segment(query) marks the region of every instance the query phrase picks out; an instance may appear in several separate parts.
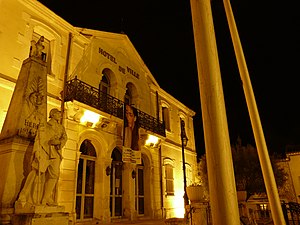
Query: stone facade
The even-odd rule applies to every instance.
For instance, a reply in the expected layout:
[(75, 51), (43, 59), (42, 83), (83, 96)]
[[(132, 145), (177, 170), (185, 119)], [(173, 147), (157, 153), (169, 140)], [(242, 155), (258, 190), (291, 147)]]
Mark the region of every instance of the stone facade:
[[(0, 5), (0, 90), (1, 94), (0, 105), (0, 129), (5, 123), (5, 118), (14, 118), (8, 110), (24, 60), (29, 59), (32, 40), (37, 42), (42, 35), (45, 39), (42, 56), (47, 68), (47, 116), (52, 108), (60, 108), (63, 113), (62, 123), (66, 129), (68, 140), (62, 151), (63, 159), (61, 165), (59, 180), (56, 186), (55, 198), (64, 212), (56, 212), (63, 217), (44, 218), (52, 221), (59, 220), (61, 224), (65, 224), (66, 214), (70, 224), (80, 224), (94, 222), (111, 222), (124, 219), (133, 221), (142, 218), (156, 219), (160, 218), (179, 217), (184, 216), (182, 153), (182, 147), (180, 133), (180, 119), (184, 119), (188, 143), (185, 150), (187, 185), (193, 182), (197, 173), (197, 158), (195, 146), (193, 119), (195, 112), (187, 107), (161, 88), (126, 35), (74, 27), (66, 21), (35, 0), (1, 0)], [(14, 205), (29, 170), (25, 165), (29, 165), (32, 140), (14, 133), (8, 137), (2, 134), (0, 144), (0, 214), (0, 224), (11, 223), (20, 219), (16, 214)], [(123, 160), (124, 101), (138, 109), (141, 122), (140, 131), (140, 143), (141, 163), (133, 163)], [(165, 130), (157, 129), (164, 119)], [(84, 115), (89, 113), (87, 121), (83, 120)], [(93, 115), (99, 116), (95, 121), (91, 120)], [(31, 220), (38, 224), (34, 215)], [(101, 99), (102, 105), (94, 99)], [(153, 136), (157, 141), (148, 140)], [(4, 130), (10, 131), (8, 124)], [(46, 208), (42, 213), (48, 213)]]

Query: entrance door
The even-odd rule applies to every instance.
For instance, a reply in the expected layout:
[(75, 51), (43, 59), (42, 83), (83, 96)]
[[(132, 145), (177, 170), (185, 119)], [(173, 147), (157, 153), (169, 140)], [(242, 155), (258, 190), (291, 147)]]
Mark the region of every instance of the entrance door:
[(121, 218), (123, 209), (122, 204), (122, 156), (118, 149), (115, 149), (112, 154), (112, 156), (113, 160), (111, 165), (110, 186), (110, 207), (111, 217), (114, 218)]
[(135, 202), (136, 210), (140, 216), (144, 215), (144, 169), (143, 160), (141, 165), (137, 165), (137, 171), (136, 182), (135, 199), (136, 199)]
[(85, 140), (81, 145), (80, 149), (81, 155), (79, 160), (78, 169), (77, 183), (76, 204), (76, 218), (78, 221), (82, 220), (91, 219), (93, 218), (94, 204), (94, 190), (95, 172), (96, 152), (93, 145), (89, 140)]

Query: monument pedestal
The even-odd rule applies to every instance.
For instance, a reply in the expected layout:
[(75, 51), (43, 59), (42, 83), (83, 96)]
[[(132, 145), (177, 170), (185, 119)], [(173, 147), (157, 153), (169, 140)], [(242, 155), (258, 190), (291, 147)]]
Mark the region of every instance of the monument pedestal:
[(0, 178), (1, 182), (0, 187), (1, 206), (5, 208), (8, 207), (13, 207), (15, 201), (19, 192), (24, 178), (29, 172), (31, 170), (30, 165), (31, 164), (27, 165), (28, 161), (23, 159), (31, 156), (32, 151), (33, 147), (33, 143), (21, 137), (15, 136), (15, 137), (3, 140), (0, 141)]
[(26, 177), (30, 170), (30, 165), (31, 164), (27, 165), (28, 160), (23, 159), (30, 158), (33, 146), (33, 143), (21, 137), (15, 136), (15, 137), (3, 140), (0, 141), (0, 199), (1, 210), (0, 211), (0, 224), (9, 224), (14, 210), (14, 203), (16, 200), (20, 190), (25, 177)]
[(208, 211), (208, 204), (204, 202), (198, 202), (196, 203), (192, 203), (191, 206), (192, 214), (191, 225), (207, 225), (209, 224)]
[(65, 212), (64, 211), (64, 207), (62, 206), (52, 206), (36, 205), (32, 205), (28, 203), (24, 204), (20, 202), (16, 202), (15, 207), (15, 213), (12, 220), (12, 224), (15, 225), (20, 225), (18, 224), (27, 225), (68, 225), (69, 219), (69, 213)]

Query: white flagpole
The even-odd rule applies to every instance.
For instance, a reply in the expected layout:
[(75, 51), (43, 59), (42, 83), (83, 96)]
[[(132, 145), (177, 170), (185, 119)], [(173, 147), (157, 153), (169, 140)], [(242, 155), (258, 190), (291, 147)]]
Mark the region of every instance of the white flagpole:
[(261, 166), (266, 188), (267, 193), (270, 204), (272, 215), (275, 225), (281, 225), (285, 224), (285, 222), (280, 202), (280, 200), (270, 160), (267, 148), (259, 115), (254, 94), (253, 91), (250, 78), (247, 67), (245, 58), (243, 52), (242, 46), (239, 37), (238, 32), (232, 10), (229, 0), (223, 0), (224, 5), (228, 23), (236, 57), (241, 79), (242, 80), (244, 92), (249, 113), (258, 153)]
[(190, 0), (192, 16), (198, 75), (202, 114), (206, 152), (209, 188), (210, 200), (213, 224), (218, 225), (240, 225), (239, 211), (234, 174), (230, 142), (222, 84), (214, 29), (210, 0)]

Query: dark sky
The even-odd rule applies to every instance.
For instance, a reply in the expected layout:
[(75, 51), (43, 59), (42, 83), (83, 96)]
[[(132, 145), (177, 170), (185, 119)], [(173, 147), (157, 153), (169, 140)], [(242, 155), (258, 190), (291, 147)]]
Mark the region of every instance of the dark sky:
[[(196, 65), (190, 6), (189, 0), (108, 0), (104, 1), (54, 0), (39, 0), (46, 6), (74, 26), (82, 27), (116, 33), (124, 32), (129, 38), (153, 75), (163, 89), (196, 112), (194, 120), (196, 144), (199, 155), (204, 153), (205, 146), (203, 136), (198, 78)], [(246, 60), (269, 152), (283, 152), (287, 144), (300, 144), (299, 136), (300, 134), (299, 77), (300, 14), (297, 9), (296, 1), (287, 3), (278, 1), (244, 0), (233, 0), (231, 2)], [(255, 145), (254, 139), (243, 91), (222, 0), (212, 0), (213, 15), (227, 115), (231, 143), (234, 143), (239, 135), (244, 145), (249, 144)]]

